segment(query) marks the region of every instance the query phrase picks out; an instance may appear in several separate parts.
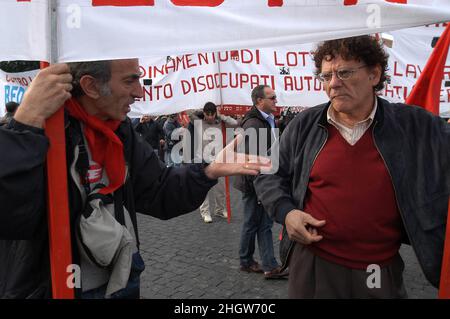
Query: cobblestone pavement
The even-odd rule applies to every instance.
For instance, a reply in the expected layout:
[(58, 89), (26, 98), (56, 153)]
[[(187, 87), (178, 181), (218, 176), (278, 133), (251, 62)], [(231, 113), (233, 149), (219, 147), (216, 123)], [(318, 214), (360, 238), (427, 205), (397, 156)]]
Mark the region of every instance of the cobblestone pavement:
[[(232, 189), (231, 197), (232, 209), (232, 217), (230, 225), (225, 218), (213, 217), (213, 223), (205, 225), (198, 211), (166, 221), (162, 221), (151, 217), (138, 214), (138, 219), (141, 244), (141, 252), (146, 264), (146, 268), (141, 279), (141, 297), (146, 299), (163, 298), (180, 299), (195, 298), (206, 299), (213, 298), (226, 299), (230, 298), (243, 299), (272, 299), (287, 298), (287, 280), (265, 280), (261, 274), (248, 274), (239, 271), (238, 249), (242, 219), (242, 208), (240, 194)], [(410, 246), (403, 246), (400, 251), (406, 265), (404, 274), (405, 284), (410, 298), (437, 298), (437, 290), (428, 283), (419, 268), (418, 263)], [(274, 224), (273, 230), (275, 253), (278, 260), (278, 234), (281, 228), (279, 224)]]

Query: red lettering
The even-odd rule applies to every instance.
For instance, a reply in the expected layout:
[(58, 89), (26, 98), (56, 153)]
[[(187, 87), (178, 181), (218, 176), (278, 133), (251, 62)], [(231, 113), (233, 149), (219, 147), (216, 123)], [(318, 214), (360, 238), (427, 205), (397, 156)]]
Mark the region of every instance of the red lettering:
[(398, 97), (399, 96), (401, 95), (400, 90), (401, 88), (402, 90), (402, 86), (398, 86), (394, 85), (393, 88), (395, 89), (395, 93)]
[(444, 66), (444, 70), (443, 73), (444, 79), (446, 76), (449, 80), (450, 78), (450, 66)]
[(310, 55), (309, 54), (309, 52), (298, 52), (298, 55), (299, 53), (302, 57), (302, 62), (303, 64), (301, 65), (306, 66), (306, 56)]
[(291, 76), (285, 76), (284, 79), (284, 90), (287, 91), (293, 91), (293, 87), (292, 78)]
[(232, 60), (239, 61), (239, 51), (235, 50), (231, 51), (230, 52), (230, 59)]
[(279, 7), (283, 6), (283, 0), (268, 0), (268, 6), (271, 7)]
[(311, 76), (305, 76), (304, 78), (307, 82), (307, 90), (310, 91), (311, 91), (311, 80), (314, 78)]
[[(199, 65), (203, 65), (203, 63), (207, 64), (209, 64), (209, 62), (208, 53), (199, 53), (198, 56)], [(203, 59), (203, 62), (202, 61)]]
[(177, 6), (203, 6), (214, 7), (218, 6), (224, 2), (224, 0), (171, 0), (172, 3)]
[(250, 86), (252, 89), (259, 85), (259, 79), (258, 75), (251, 75), (250, 80)]
[(240, 74), (240, 88), (243, 88), (243, 84), (249, 83), (249, 76), (246, 74)]
[(192, 61), (192, 54), (188, 54), (186, 55), (185, 56), (186, 64), (186, 68), (190, 68), (196, 66), (197, 66), (197, 64), (193, 62)]
[(92, 6), (154, 6), (154, 0), (125, 0), (127, 1), (119, 0), (92, 0)]
[(278, 62), (277, 59), (278, 61), (277, 57), (277, 53), (278, 52), (274, 51), (274, 61), (276, 66), (284, 66), (284, 64)]
[[(298, 64), (298, 60), (297, 55), (295, 52), (288, 52), (286, 56), (287, 64), (289, 66), (296, 66)], [(293, 59), (292, 58), (290, 62), (290, 55), (291, 57), (292, 55)]]
[(407, 64), (406, 67), (406, 71), (405, 75), (407, 78), (409, 74), (412, 74), (414, 78), (417, 78), (417, 71), (415, 66), (411, 64)]
[(393, 97), (394, 95), (394, 91), (391, 89), (389, 89), (390, 85), (386, 85), (385, 92), (385, 96), (388, 96)]
[[(197, 78), (198, 84), (198, 92), (202, 92), (206, 90), (206, 86), (203, 80), (204, 80), (205, 77), (204, 76), (200, 76)], [(195, 81), (195, 78), (192, 78), (193, 81)]]
[(394, 61), (394, 76), (403, 76), (403, 75), (402, 73), (398, 73), (397, 71), (397, 67), (398, 63), (397, 61)]

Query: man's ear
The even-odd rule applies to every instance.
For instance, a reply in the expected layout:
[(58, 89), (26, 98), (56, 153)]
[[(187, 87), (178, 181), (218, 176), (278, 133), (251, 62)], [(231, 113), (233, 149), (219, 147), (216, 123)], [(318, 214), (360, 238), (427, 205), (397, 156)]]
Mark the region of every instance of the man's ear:
[(382, 72), (382, 69), (380, 65), (376, 65), (375, 67), (371, 68), (369, 75), (369, 79), (372, 83), (373, 86), (377, 86), (380, 81)]
[(93, 77), (89, 75), (85, 75), (81, 77), (79, 81), (81, 89), (82, 89), (85, 95), (93, 99), (97, 99), (101, 96), (99, 87), (96, 79)]

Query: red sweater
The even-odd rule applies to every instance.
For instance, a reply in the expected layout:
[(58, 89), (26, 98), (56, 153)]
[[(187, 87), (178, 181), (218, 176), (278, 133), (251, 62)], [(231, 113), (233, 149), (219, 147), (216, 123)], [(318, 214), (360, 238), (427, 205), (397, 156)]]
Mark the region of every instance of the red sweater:
[(304, 210), (318, 220), (326, 220), (326, 225), (318, 229), (319, 234), (324, 235), (322, 240), (310, 246), (314, 253), (326, 260), (354, 269), (366, 269), (369, 264), (377, 264), (382, 267), (389, 263), (399, 249), (401, 242), (401, 219), (398, 211), (392, 182), (383, 160), (374, 143), (372, 135), (372, 128), (368, 129), (358, 142), (351, 147), (334, 126), (328, 125), (329, 137), (324, 147), (318, 156), (313, 166), (310, 176)]

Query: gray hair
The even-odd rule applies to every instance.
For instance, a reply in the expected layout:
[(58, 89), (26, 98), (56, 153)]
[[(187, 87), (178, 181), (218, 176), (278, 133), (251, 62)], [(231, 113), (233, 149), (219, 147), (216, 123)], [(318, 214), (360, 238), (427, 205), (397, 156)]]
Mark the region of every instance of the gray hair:
[(98, 81), (100, 85), (100, 93), (103, 97), (111, 94), (110, 88), (107, 84), (111, 78), (111, 60), (106, 60), (104, 61), (75, 62), (69, 63), (68, 64), (70, 68), (73, 79), (72, 86), (73, 84), (73, 88), (71, 93), (73, 97), (77, 97), (81, 96), (85, 94), (82, 89), (80, 85), (80, 79), (85, 75), (90, 75)]
[(254, 107), (257, 103), (257, 99), (260, 98), (262, 99), (265, 98), (264, 88), (270, 88), (270, 86), (266, 85), (257, 85), (252, 91), (251, 96)]

